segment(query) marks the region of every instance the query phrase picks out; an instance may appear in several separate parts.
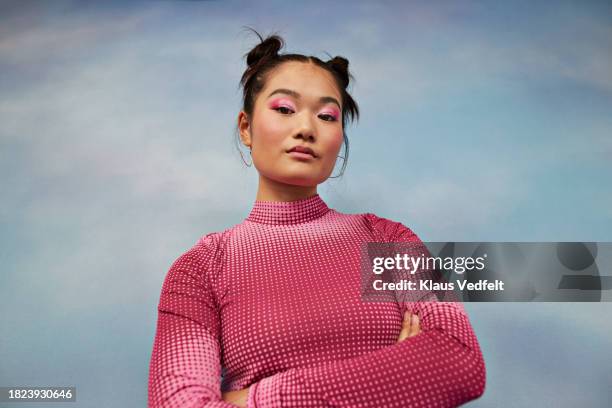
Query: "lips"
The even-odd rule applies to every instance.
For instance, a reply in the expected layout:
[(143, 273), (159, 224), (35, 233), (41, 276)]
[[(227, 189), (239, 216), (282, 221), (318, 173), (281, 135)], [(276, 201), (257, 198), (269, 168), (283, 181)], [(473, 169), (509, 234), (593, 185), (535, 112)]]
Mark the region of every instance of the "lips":
[(293, 152), (297, 152), (302, 153), (309, 154), (314, 157), (317, 157), (312, 149), (309, 148), (304, 146), (300, 146), (298, 145), (288, 150), (288, 153)]

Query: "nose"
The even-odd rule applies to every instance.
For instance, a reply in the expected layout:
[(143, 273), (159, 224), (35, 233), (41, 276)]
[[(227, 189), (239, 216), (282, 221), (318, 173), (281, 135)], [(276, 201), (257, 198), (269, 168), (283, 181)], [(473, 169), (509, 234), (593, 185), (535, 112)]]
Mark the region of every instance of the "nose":
[(315, 135), (314, 126), (311, 117), (306, 113), (301, 116), (299, 121), (298, 126), (294, 134), (294, 138), (301, 138), (307, 141), (315, 142)]

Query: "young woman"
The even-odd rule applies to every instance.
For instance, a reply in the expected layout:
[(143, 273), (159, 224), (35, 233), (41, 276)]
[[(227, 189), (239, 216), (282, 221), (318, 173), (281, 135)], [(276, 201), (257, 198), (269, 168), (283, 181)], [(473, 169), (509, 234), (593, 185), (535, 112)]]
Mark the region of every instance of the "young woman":
[(241, 80), (244, 90), (244, 107), (237, 117), (240, 140), (248, 149), (260, 177), (256, 200), (246, 219), (229, 229), (204, 235), (172, 264), (162, 287), (149, 376), (149, 407), (452, 407), (481, 396), (485, 386), (485, 367), (479, 345), (461, 303), (428, 301), (400, 303), (363, 302), (360, 293), (360, 245), (365, 242), (421, 242), (407, 226), (369, 213), (345, 214), (329, 208), (317, 193), (317, 186), (330, 177), (343, 144), (345, 149), (342, 171), (346, 164), (348, 140), (344, 131), (347, 120), (359, 116), (358, 106), (346, 90), (349, 83), (348, 61), (340, 56), (327, 61), (296, 54), (278, 54), (284, 43), (279, 36), (264, 39), (247, 54), (248, 67)]

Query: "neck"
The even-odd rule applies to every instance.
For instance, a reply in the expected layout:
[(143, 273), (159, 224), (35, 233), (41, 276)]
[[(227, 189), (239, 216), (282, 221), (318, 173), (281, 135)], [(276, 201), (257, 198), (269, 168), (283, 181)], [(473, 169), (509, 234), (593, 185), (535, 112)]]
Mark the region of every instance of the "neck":
[(292, 225), (313, 222), (320, 219), (331, 211), (330, 209), (317, 193), (309, 198), (290, 201), (255, 201), (251, 210), (246, 220), (253, 223), (273, 225)]
[(287, 202), (294, 201), (311, 197), (317, 194), (317, 186), (302, 186), (283, 183), (268, 178), (260, 174), (259, 177), (259, 185), (256, 200), (263, 201), (278, 201)]

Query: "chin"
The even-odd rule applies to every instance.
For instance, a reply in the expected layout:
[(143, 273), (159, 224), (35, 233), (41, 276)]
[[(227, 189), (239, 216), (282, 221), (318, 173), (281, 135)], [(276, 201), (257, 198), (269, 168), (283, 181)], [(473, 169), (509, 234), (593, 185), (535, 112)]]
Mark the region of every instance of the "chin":
[(299, 186), (308, 187), (316, 186), (323, 181), (318, 178), (312, 177), (312, 175), (293, 175), (291, 176), (287, 176), (275, 178), (278, 181), (287, 184), (295, 185)]
[(316, 181), (311, 179), (301, 179), (299, 178), (295, 179), (290, 179), (284, 182), (288, 184), (305, 187), (310, 187), (315, 186), (319, 184), (320, 183)]

